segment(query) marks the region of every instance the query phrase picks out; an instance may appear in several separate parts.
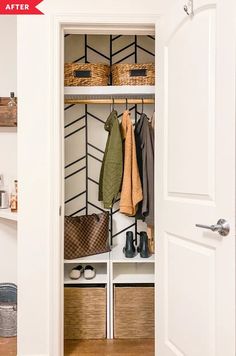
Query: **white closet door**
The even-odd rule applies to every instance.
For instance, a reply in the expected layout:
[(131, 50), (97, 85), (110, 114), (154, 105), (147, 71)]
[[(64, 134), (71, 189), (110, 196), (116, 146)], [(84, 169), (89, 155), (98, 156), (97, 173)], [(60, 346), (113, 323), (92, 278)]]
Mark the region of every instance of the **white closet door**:
[[(158, 43), (157, 54), (157, 104), (156, 195), (157, 199), (156, 210), (157, 238), (156, 249), (157, 274), (156, 279), (157, 287), (156, 300), (157, 312), (156, 327), (157, 356), (235, 356), (235, 31), (234, 27), (235, 13), (235, 0), (194, 0), (194, 17), (188, 16), (183, 9), (184, 1), (176, 8), (172, 6), (158, 25), (156, 37)], [(230, 225), (230, 233), (224, 236), (205, 228), (197, 228), (195, 224), (215, 225), (219, 219), (226, 219)]]

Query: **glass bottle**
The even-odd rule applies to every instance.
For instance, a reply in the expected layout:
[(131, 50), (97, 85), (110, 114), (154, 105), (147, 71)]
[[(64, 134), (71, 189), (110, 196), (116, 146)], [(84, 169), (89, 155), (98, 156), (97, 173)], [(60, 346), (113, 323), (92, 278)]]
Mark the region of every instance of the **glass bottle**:
[(14, 182), (14, 188), (11, 194), (10, 205), (12, 213), (13, 212), (17, 212), (18, 206), (18, 183), (16, 179)]

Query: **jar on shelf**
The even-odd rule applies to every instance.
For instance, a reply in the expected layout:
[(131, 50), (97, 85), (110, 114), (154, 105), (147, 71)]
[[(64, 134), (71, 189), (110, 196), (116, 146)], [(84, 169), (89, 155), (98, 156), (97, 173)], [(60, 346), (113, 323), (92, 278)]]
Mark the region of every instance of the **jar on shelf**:
[(15, 179), (13, 189), (11, 194), (10, 203), (11, 212), (17, 212), (18, 208), (18, 181), (16, 180)]

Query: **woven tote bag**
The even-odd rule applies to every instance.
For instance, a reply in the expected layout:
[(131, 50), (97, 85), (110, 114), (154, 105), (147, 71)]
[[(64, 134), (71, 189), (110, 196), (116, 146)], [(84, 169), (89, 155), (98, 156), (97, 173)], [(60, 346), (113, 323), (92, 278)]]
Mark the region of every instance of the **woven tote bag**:
[(69, 260), (87, 256), (92, 255), (104, 253), (110, 251), (109, 241), (109, 212), (103, 212), (105, 213), (98, 214), (86, 215), (74, 217), (69, 216), (65, 216), (64, 235), (64, 258)]

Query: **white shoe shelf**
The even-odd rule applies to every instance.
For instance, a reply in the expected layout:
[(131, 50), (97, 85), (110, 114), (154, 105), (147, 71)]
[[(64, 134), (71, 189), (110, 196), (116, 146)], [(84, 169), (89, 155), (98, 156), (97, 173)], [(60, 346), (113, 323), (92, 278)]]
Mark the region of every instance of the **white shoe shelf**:
[[(155, 258), (153, 254), (148, 258), (141, 258), (138, 253), (134, 258), (126, 258), (123, 252), (123, 246), (117, 245), (112, 248), (111, 252), (97, 255), (89, 256), (72, 260), (64, 260), (64, 285), (95, 285), (104, 284), (107, 288), (107, 339), (113, 339), (113, 292), (115, 284), (154, 284), (155, 280), (155, 264), (154, 266)], [(77, 280), (70, 279), (69, 274), (72, 268), (80, 264), (85, 267), (88, 264), (92, 265), (96, 270), (96, 274), (95, 278), (88, 280), (83, 277), (83, 275)]]
[(82, 274), (80, 278), (75, 280), (70, 278), (69, 275), (70, 271), (79, 264), (81, 264), (85, 267), (86, 264), (91, 264), (89, 263), (85, 263), (81, 262), (79, 263), (66, 263), (64, 267), (64, 284), (94, 284), (108, 284), (109, 280), (108, 279), (108, 272), (107, 274), (108, 268), (108, 263), (92, 263), (92, 266), (95, 268), (96, 272), (96, 276), (92, 279), (85, 279), (83, 273)]
[[(124, 248), (120, 246), (115, 246), (110, 252), (102, 254), (84, 257), (71, 260), (64, 260), (64, 283), (67, 284), (104, 284), (108, 283), (108, 276), (110, 271), (111, 277), (111, 282), (115, 284), (116, 283), (128, 284), (133, 283), (135, 284), (140, 283), (154, 283), (154, 255), (152, 255), (148, 258), (141, 258), (139, 254), (132, 258), (126, 258), (122, 250)], [(81, 277), (77, 280), (70, 279), (69, 274), (70, 271), (80, 263), (82, 266), (91, 265), (96, 269), (96, 276), (91, 280), (87, 280)]]

